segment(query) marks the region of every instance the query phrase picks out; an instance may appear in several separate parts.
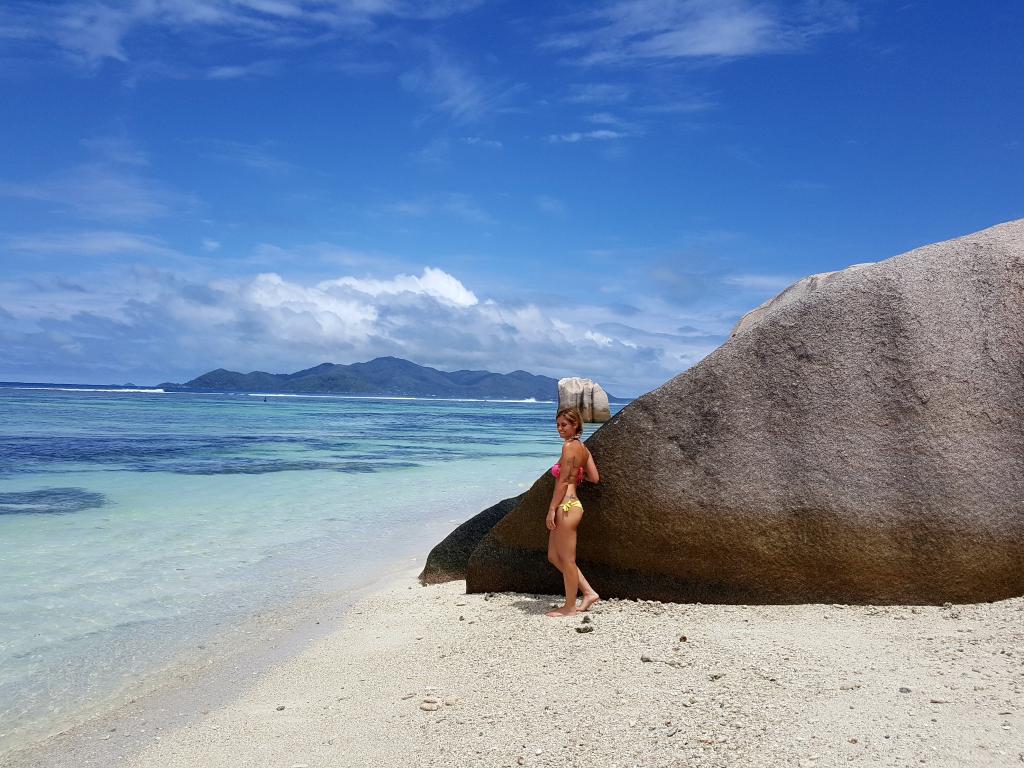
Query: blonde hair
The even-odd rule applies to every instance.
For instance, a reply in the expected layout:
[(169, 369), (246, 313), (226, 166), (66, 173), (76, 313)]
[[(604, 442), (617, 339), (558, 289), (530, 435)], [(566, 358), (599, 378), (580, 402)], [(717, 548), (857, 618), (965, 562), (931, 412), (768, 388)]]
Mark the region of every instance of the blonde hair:
[(582, 434), (583, 430), (583, 420), (581, 415), (577, 408), (573, 407), (567, 407), (559, 410), (556, 415), (556, 420), (561, 417), (565, 417), (569, 421), (576, 427), (576, 435), (578, 436)]

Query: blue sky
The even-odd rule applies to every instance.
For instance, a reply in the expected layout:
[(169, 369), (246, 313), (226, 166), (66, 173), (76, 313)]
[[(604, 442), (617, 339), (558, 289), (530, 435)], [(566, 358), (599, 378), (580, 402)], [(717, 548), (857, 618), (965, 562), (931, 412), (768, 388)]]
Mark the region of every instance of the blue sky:
[(803, 275), (884, 258), (1024, 215), (1024, 7), (1019, 2), (667, 0), (532, 3), (491, 0), (77, 0), (60, 2), (6, 1), (0, 13), (0, 379), (98, 383), (183, 381), (215, 367), (284, 372), (327, 361), (348, 363), (390, 354), (438, 367), (593, 376), (615, 394), (638, 395), (686, 369), (721, 343), (740, 316)]

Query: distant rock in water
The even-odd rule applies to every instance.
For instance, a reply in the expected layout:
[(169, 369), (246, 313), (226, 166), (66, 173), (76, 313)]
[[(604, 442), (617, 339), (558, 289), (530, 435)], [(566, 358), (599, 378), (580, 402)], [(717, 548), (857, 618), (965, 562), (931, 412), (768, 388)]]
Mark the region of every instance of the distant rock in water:
[(590, 423), (602, 423), (608, 421), (611, 417), (609, 403), (609, 397), (600, 385), (589, 379), (574, 377), (563, 378), (558, 381), (558, 409), (573, 407), (579, 410), (584, 421)]
[[(579, 494), (586, 510), (577, 543), (581, 566), (601, 594), (681, 601), (768, 603), (816, 602), (932, 603), (994, 600), (1024, 594), (1024, 278), (1024, 219), (881, 261), (802, 281), (744, 319), (734, 336), (697, 365), (624, 408), (587, 441), (603, 476), (600, 486), (582, 485)], [(481, 542), (469, 559), (468, 591), (560, 592), (561, 578), (546, 561), (545, 512), (554, 486), (545, 474)]]

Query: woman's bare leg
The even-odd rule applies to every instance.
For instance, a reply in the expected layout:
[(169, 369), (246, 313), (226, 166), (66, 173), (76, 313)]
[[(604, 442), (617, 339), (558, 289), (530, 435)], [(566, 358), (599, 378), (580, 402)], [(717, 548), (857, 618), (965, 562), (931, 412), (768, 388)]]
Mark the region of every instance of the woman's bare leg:
[[(600, 598), (597, 592), (592, 587), (586, 579), (581, 570), (577, 567), (578, 586), (583, 596), (579, 609), (581, 611), (588, 611)], [(560, 572), (564, 571), (556, 544), (556, 532), (552, 531), (549, 535), (547, 558)]]
[[(599, 594), (595, 591), (577, 566), (578, 587), (583, 597), (579, 610), (586, 611), (594, 604), (600, 600)], [(549, 542), (548, 559), (559, 571), (560, 573), (564, 573), (561, 561), (554, 546), (554, 542)]]
[(547, 555), (549, 562), (557, 568), (561, 572), (563, 570), (556, 546), (556, 536), (555, 531), (550, 531), (549, 534), (548, 550)]
[(583, 592), (583, 597), (578, 611), (586, 611), (596, 603), (600, 598), (599, 594), (595, 591), (577, 567), (579, 589)]
[(557, 524), (552, 537), (563, 578), (565, 593), (565, 604), (560, 608), (547, 613), (548, 617), (568, 617), (576, 614), (576, 597), (579, 587), (579, 570), (575, 563), (576, 547), (576, 530), (582, 517), (582, 510), (577, 507), (563, 513), (561, 509), (556, 511)]

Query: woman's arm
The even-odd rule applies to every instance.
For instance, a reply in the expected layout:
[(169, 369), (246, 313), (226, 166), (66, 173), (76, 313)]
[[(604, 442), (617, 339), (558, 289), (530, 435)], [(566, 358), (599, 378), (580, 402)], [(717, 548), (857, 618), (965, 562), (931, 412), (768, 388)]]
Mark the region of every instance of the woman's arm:
[(595, 484), (600, 483), (600, 478), (598, 470), (592, 455), (588, 450), (588, 456), (585, 468), (585, 476), (588, 482)]

